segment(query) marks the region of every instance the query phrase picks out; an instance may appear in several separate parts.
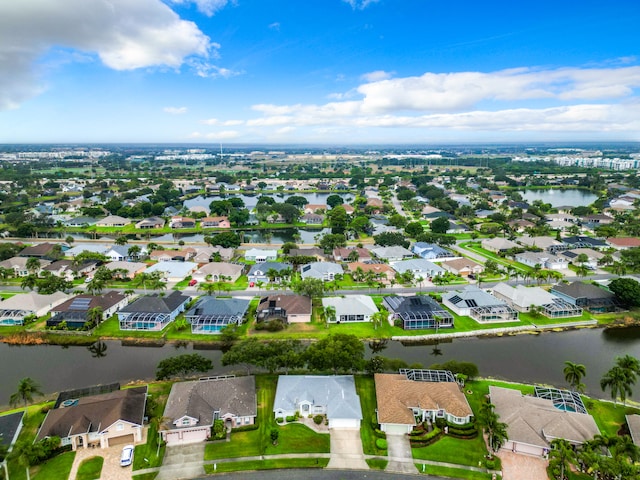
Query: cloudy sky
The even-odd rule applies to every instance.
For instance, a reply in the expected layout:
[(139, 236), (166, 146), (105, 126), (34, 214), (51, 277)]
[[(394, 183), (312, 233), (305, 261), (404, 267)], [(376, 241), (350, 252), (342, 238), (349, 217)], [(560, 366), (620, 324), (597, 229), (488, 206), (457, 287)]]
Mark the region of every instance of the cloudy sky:
[(442, 1), (430, 0), (0, 0), (0, 143), (47, 142), (325, 143), (332, 144), (614, 140), (640, 140), (640, 2), (633, 0)]

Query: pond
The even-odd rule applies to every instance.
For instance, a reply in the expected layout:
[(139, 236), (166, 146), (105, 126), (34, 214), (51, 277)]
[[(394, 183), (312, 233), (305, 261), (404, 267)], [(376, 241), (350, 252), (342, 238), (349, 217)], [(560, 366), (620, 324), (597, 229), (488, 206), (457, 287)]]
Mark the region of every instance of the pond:
[[(608, 393), (603, 393), (599, 385), (600, 378), (612, 365), (616, 357), (628, 354), (640, 358), (640, 327), (616, 330), (587, 329), (564, 332), (551, 332), (538, 335), (520, 335), (503, 337), (457, 339), (449, 343), (441, 342), (437, 345), (422, 345), (406, 346), (398, 342), (390, 341), (380, 355), (391, 358), (401, 358), (410, 364), (419, 363), (426, 367), (449, 360), (468, 361), (477, 364), (481, 375), (520, 382), (550, 384), (562, 387), (566, 386), (562, 372), (565, 361), (584, 364), (588, 373), (584, 380), (589, 395), (608, 399)], [(221, 351), (211, 349), (210, 345), (195, 345), (131, 346), (118, 341), (105, 341), (106, 349), (102, 351), (81, 346), (62, 347), (49, 345), (27, 346), (16, 346), (0, 343), (0, 360), (3, 367), (0, 373), (0, 404), (7, 404), (9, 397), (21, 378), (30, 377), (40, 383), (46, 393), (98, 384), (139, 379), (152, 379), (159, 361), (170, 356), (186, 353), (198, 352), (213, 361), (214, 369), (211, 374), (227, 373), (241, 368), (221, 366)], [(640, 398), (640, 387), (635, 386), (635, 398)], [(372, 355), (367, 347), (367, 357)]]
[(586, 190), (573, 188), (569, 189), (548, 189), (526, 190), (521, 193), (524, 200), (531, 203), (537, 200), (550, 204), (554, 207), (565, 206), (577, 207), (578, 206), (588, 206), (598, 199), (598, 195)]

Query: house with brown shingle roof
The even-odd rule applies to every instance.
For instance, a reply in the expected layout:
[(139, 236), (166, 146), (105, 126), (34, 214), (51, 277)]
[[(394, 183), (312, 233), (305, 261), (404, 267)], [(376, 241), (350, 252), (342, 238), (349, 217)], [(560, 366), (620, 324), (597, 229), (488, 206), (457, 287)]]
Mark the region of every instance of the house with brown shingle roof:
[(404, 374), (374, 374), (377, 403), (377, 418), (381, 430), (387, 433), (409, 433), (417, 423), (427, 421), (434, 421), (438, 418), (443, 418), (452, 423), (465, 424), (471, 421), (473, 413), (466, 398), (455, 381), (443, 381), (431, 382), (411, 380)]
[(275, 318), (279, 318), (283, 319), (288, 323), (307, 323), (311, 321), (312, 306), (310, 297), (299, 295), (274, 295), (261, 298), (257, 311), (257, 317), (258, 321), (268, 321)]
[(634, 237), (611, 237), (606, 240), (608, 245), (618, 250), (622, 250), (624, 249), (640, 247), (640, 238)]

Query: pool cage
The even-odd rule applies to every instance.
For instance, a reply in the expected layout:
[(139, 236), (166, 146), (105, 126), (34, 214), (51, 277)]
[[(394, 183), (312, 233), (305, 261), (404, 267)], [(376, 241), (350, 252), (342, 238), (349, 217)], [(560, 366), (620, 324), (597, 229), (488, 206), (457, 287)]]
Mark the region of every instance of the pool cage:
[(416, 369), (400, 369), (399, 373), (406, 376), (408, 380), (427, 382), (456, 382), (456, 379), (452, 372), (447, 370)]
[(121, 330), (147, 330), (160, 331), (169, 324), (171, 320), (171, 315), (164, 313), (140, 312), (127, 313), (119, 312), (119, 325)]
[(588, 413), (582, 401), (579, 393), (566, 390), (561, 390), (552, 388), (536, 386), (534, 390), (534, 395), (538, 398), (550, 400), (557, 409), (570, 412), (575, 412), (584, 414)]
[(215, 334), (219, 333), (225, 326), (233, 324), (240, 325), (243, 320), (243, 316), (233, 315), (219, 315), (214, 314), (210, 315), (194, 315), (185, 317), (191, 325), (192, 333), (197, 334), (195, 333)]
[(559, 318), (581, 316), (583, 312), (583, 309), (566, 301), (559, 298), (555, 298), (552, 303), (546, 304), (542, 306), (543, 311), (542, 313), (546, 316), (550, 318)]

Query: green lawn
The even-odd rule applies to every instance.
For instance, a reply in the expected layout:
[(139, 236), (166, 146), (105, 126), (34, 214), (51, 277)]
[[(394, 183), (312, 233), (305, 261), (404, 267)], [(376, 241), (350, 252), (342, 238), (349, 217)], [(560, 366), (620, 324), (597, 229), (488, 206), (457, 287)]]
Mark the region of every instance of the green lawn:
[(479, 242), (465, 242), (458, 245), (463, 249), (466, 249), (484, 257), (495, 261), (500, 264), (504, 266), (512, 266), (522, 272), (527, 272), (532, 270), (532, 268), (515, 261), (504, 258), (499, 256), (494, 253), (487, 250), (481, 247)]
[(95, 480), (100, 478), (104, 460), (102, 457), (96, 456), (84, 460), (79, 466), (77, 475), (75, 480)]
[(271, 459), (250, 461), (230, 462), (213, 465), (205, 465), (205, 471), (207, 474), (222, 473), (241, 471), (248, 471), (274, 469), (282, 469), (287, 468), (291, 469), (300, 468), (325, 468), (328, 463), (328, 459), (299, 458), (301, 459)]
[[(32, 468), (33, 472), (31, 476), (31, 480), (67, 480), (68, 478), (75, 458), (76, 452), (66, 452), (52, 458), (41, 465)], [(17, 477), (11, 476), (9, 477), (13, 480)]]
[(374, 378), (367, 376), (359, 375), (355, 377), (357, 394), (359, 394), (363, 418), (361, 425), (360, 434), (364, 453), (370, 455), (379, 455), (384, 456), (387, 454), (386, 450), (379, 450), (376, 446), (376, 437), (372, 423), (375, 415), (377, 407)]
[[(429, 475), (469, 480), (492, 480), (492, 474), (479, 472), (468, 470), (449, 467), (445, 467), (433, 465), (426, 465), (423, 471), (423, 466), (418, 464), (417, 467), (419, 472)], [(502, 478), (498, 474), (497, 479)]]
[(152, 467), (161, 466), (166, 447), (163, 443), (158, 450), (159, 435), (158, 437), (158, 422), (162, 417), (171, 386), (171, 382), (156, 382), (149, 385), (148, 390), (148, 406), (150, 409), (147, 413), (150, 419), (150, 425), (147, 434), (147, 442), (144, 444), (140, 444), (135, 447), (132, 470), (137, 470)]
[(488, 453), (482, 436), (480, 435), (473, 439), (467, 440), (457, 439), (446, 435), (433, 444), (426, 447), (416, 448), (412, 448), (413, 458), (417, 459), (437, 461), (455, 464), (473, 466), (484, 465), (485, 457)]
[[(54, 403), (50, 402), (49, 403), (34, 405), (27, 408), (27, 413), (24, 418), (23, 423), (23, 427), (20, 433), (17, 443), (26, 443), (31, 444), (34, 440), (38, 430), (46, 415), (46, 410), (52, 407)], [(26, 479), (26, 473), (25, 468), (19, 465), (17, 461), (10, 459), (8, 462), (10, 480), (22, 480)], [(40, 478), (44, 480), (47, 477), (41, 476)]]

